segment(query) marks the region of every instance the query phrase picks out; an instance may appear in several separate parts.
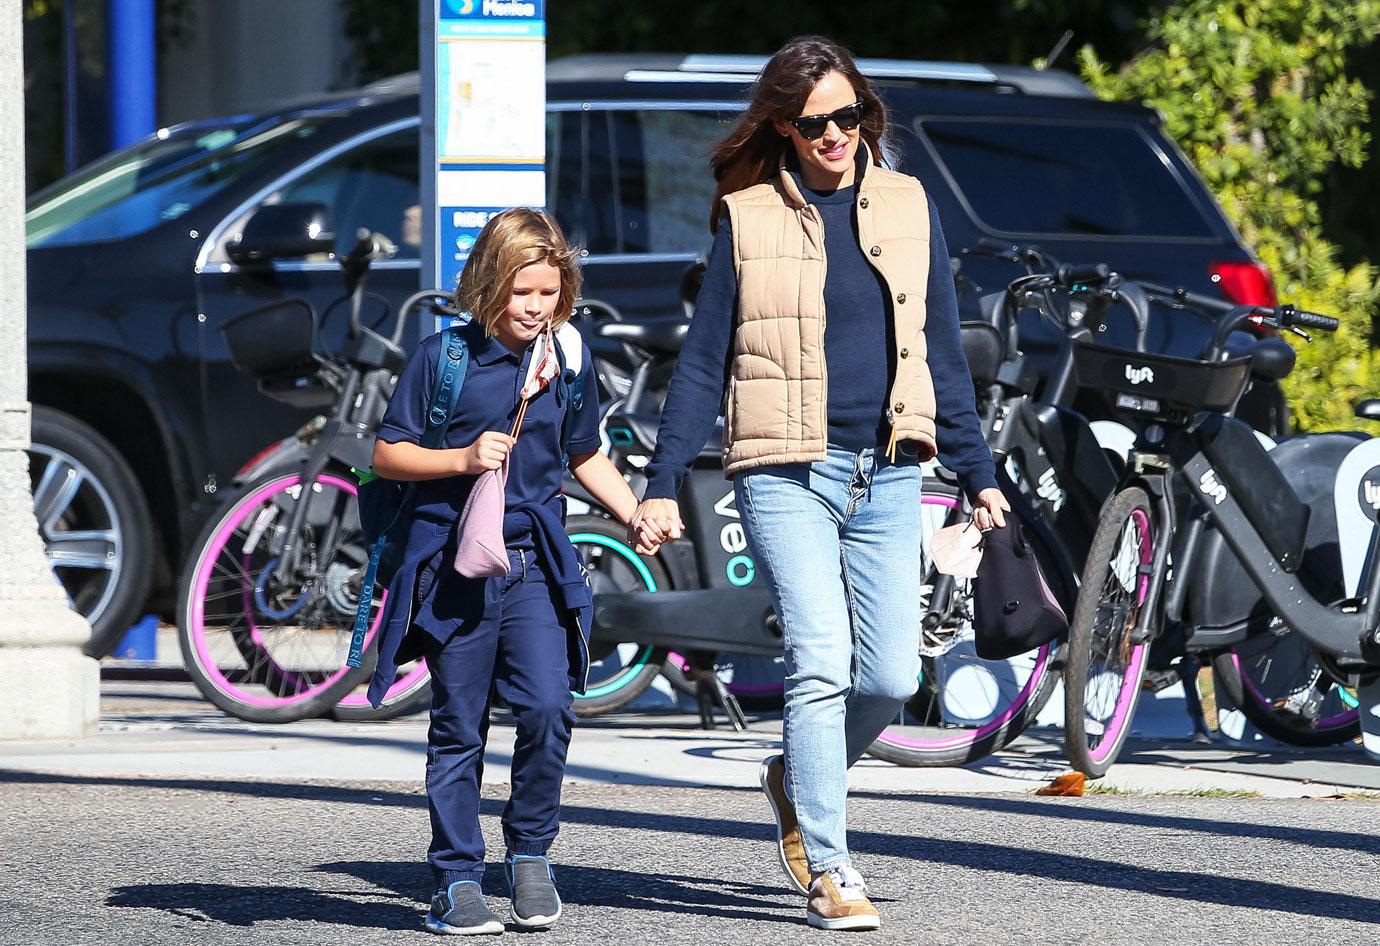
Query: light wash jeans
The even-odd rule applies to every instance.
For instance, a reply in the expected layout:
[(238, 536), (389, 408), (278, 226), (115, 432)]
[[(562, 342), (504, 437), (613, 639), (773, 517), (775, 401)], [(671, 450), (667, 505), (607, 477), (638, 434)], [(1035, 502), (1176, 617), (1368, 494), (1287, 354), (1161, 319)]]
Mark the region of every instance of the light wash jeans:
[(917, 465), (892, 465), (879, 450), (852, 451), (830, 448), (823, 462), (757, 468), (735, 477), (736, 499), (759, 570), (768, 587), (784, 633), (786, 673), (785, 736), (786, 788), (795, 806), (810, 870), (818, 873), (850, 862), (845, 833), (848, 771), (917, 689), (922, 564), (921, 471)]

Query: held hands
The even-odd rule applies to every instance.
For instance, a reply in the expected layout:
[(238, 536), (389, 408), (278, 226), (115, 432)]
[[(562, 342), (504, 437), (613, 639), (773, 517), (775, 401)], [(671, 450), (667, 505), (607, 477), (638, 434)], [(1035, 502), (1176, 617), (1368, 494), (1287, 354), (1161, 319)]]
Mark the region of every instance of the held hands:
[(478, 474), (487, 471), (499, 469), (507, 459), (515, 441), (513, 437), (497, 431), (485, 431), (471, 445), (457, 450), (458, 473), (465, 475)]
[(652, 555), (664, 542), (681, 538), (684, 528), (680, 517), (677, 501), (670, 499), (650, 499), (641, 501), (628, 524), (629, 542), (636, 545), (639, 554)]
[(984, 531), (994, 527), (1003, 529), (1006, 525), (1006, 513), (1010, 512), (1010, 506), (1000, 489), (993, 487), (982, 490), (974, 500), (973, 522), (979, 529)]

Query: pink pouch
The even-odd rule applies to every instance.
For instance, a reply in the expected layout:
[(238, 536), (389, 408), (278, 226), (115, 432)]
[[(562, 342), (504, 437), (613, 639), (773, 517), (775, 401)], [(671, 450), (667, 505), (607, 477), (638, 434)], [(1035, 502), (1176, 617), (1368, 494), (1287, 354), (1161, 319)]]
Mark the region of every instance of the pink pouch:
[[(501, 577), (509, 574), (508, 556), (503, 533), (503, 521), (506, 509), (505, 490), (508, 470), (506, 461), (499, 469), (485, 472), (478, 477), (462, 511), (457, 525), (458, 545), (454, 566), (458, 573), (467, 578)], [(559, 371), (554, 331), (548, 322), (546, 333), (538, 339), (529, 367), (527, 378), (520, 394), (521, 402), (510, 433), (515, 439), (519, 436), (529, 404), (536, 394), (547, 387)]]
[(455, 571), (467, 578), (505, 577), (509, 572), (508, 557), (503, 534), (503, 521), (506, 507), (505, 498), (507, 467), (506, 462), (501, 468), (482, 473), (477, 479), (458, 520), (458, 547), (454, 563)]

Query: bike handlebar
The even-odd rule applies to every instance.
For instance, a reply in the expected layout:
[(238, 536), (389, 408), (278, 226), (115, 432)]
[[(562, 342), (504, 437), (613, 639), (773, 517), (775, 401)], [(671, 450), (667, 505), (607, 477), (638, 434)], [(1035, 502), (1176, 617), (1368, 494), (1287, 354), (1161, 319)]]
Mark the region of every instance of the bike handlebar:
[(1218, 321), (1205, 356), (1210, 359), (1222, 358), (1227, 337), (1247, 320), (1258, 319), (1267, 326), (1296, 329), (1303, 326), (1325, 331), (1335, 331), (1341, 323), (1338, 319), (1298, 309), (1292, 305), (1287, 304), (1274, 308), (1266, 306), (1240, 305), (1233, 306)]
[(423, 303), (429, 302), (432, 309), (444, 315), (458, 315), (459, 311), (454, 305), (454, 298), (440, 289), (429, 289), (417, 292), (407, 298), (400, 307), (396, 325), (390, 340), (391, 345), (400, 347), (408, 317), (412, 311), (420, 309)]
[(381, 258), (391, 258), (397, 251), (397, 247), (385, 236), (361, 227), (356, 232), (357, 242), (341, 262), (341, 267), (345, 274), (347, 291), (350, 295), (350, 310), (349, 333), (351, 338), (358, 337), (361, 325), (360, 318), (364, 294), (364, 288), (372, 261)]
[(1276, 309), (1276, 316), (1283, 326), (1289, 327), (1294, 326), (1310, 328), (1322, 331), (1334, 332), (1340, 327), (1340, 319), (1300, 309), (1287, 304)]
[(1062, 265), (1057, 268), (1056, 277), (1060, 285), (1067, 287), (1084, 284), (1098, 284), (1107, 282), (1112, 274), (1110, 267), (1104, 263), (1096, 264)]

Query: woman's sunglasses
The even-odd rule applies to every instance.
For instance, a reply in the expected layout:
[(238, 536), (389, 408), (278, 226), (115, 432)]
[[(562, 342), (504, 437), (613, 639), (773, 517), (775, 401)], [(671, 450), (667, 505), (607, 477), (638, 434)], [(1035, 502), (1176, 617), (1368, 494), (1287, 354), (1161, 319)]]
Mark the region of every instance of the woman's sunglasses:
[(805, 139), (813, 141), (823, 136), (829, 123), (833, 122), (840, 130), (849, 131), (858, 128), (861, 123), (864, 112), (864, 103), (859, 101), (827, 114), (794, 118), (789, 121)]

